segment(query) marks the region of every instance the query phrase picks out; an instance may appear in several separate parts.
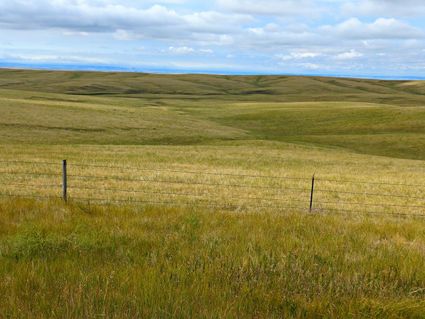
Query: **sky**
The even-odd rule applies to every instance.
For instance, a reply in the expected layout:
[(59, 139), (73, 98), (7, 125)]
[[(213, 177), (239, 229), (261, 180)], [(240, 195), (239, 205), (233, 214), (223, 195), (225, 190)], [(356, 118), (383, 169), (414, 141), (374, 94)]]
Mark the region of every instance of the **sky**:
[(302, 74), (339, 75), (364, 77), (425, 78), (425, 0), (212, 0), (208, 1), (174, 0), (0, 0), (0, 66), (69, 69), (142, 71), (147, 72), (245, 74)]

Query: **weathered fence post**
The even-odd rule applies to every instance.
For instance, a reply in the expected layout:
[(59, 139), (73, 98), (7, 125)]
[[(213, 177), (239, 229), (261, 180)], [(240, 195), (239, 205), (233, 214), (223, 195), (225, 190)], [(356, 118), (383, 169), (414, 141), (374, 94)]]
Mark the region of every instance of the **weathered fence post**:
[(67, 201), (67, 166), (67, 160), (63, 160), (62, 179), (62, 183), (63, 199), (66, 203)]
[(313, 210), (313, 204), (314, 196), (315, 180), (315, 173), (312, 178), (311, 194), (310, 199), (310, 207), (309, 211), (312, 212)]

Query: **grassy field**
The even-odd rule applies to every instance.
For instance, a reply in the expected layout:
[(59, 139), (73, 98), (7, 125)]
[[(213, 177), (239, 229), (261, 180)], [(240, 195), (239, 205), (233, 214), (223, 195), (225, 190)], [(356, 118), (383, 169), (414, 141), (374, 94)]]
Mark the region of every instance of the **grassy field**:
[[(425, 314), (425, 273), (424, 269), (425, 219), (424, 175), (425, 171), (425, 86), (423, 82), (362, 80), (312, 77), (239, 77), (196, 75), (165, 75), (1, 70), (0, 78), (0, 195), (17, 194), (59, 197), (61, 193), (61, 160), (67, 158), (69, 167), (70, 202), (2, 196), (0, 200), (0, 292), (0, 318), (167, 317), (222, 318), (248, 317), (345, 318), (423, 318)], [(308, 212), (312, 174), (317, 176), (314, 213)], [(114, 204), (115, 200), (152, 201), (148, 204)], [(17, 172), (53, 174), (32, 176), (13, 174)], [(85, 180), (77, 176), (107, 177)], [(89, 202), (77, 198), (103, 199)]]
[(238, 77), (195, 75), (159, 75), (111, 73), (89, 73), (4, 70), (0, 72), (0, 100), (1, 110), (0, 131), (4, 143), (48, 144), (157, 145), (179, 145), (220, 143), (224, 141), (276, 141), (346, 149), (360, 153), (421, 160), (425, 159), (425, 108), (425, 86), (424, 82), (389, 81), (294, 77)]
[(278, 318), (423, 318), (425, 309), (423, 284), (425, 280), (423, 250), (425, 238), (423, 224), (412, 220), (395, 221), (386, 219), (352, 218), (343, 220), (334, 216), (310, 216), (303, 214), (252, 214), (238, 215), (219, 212), (207, 213), (199, 210), (114, 208), (67, 206), (57, 202), (39, 203), (18, 200), (12, 203), (3, 202), (0, 208), (1, 251), (0, 286), (0, 309), (4, 318), (92, 318), (96, 317), (117, 318), (189, 318), (233, 318), (237, 317)]

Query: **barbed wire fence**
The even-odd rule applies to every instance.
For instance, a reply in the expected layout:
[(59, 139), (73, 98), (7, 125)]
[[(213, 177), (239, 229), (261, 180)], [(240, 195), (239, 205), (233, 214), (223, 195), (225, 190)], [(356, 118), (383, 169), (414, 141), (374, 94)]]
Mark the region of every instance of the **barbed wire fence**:
[[(32, 198), (40, 200), (61, 199), (66, 202), (95, 203), (101, 205), (135, 205), (198, 206), (231, 211), (243, 211), (252, 209), (269, 210), (294, 210), (312, 213), (325, 213), (340, 214), (361, 213), (379, 215), (425, 218), (425, 198), (423, 194), (425, 185), (412, 183), (386, 183), (388, 182), (321, 178), (316, 173), (312, 177), (259, 175), (172, 169), (74, 163), (69, 166), (69, 162), (13, 161), (0, 160), (0, 197), (21, 198)], [(347, 190), (347, 184), (352, 187)]]

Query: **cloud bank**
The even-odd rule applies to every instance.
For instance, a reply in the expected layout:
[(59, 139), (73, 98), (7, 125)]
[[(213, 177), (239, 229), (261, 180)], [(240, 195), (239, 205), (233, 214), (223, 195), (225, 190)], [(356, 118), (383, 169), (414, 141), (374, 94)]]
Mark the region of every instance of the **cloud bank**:
[(308, 73), (312, 71), (333, 74), (401, 74), (424, 75), (425, 41), (425, 2), (417, 0), (297, 0), (218, 0), (201, 4), (197, 1), (183, 0), (144, 1), (116, 0), (40, 0), (36, 1), (18, 0), (0, 0), (0, 62), (40, 62), (110, 64), (116, 66), (144, 68), (175, 68), (190, 71), (201, 71), (216, 70), (221, 66), (225, 72), (280, 73)]

